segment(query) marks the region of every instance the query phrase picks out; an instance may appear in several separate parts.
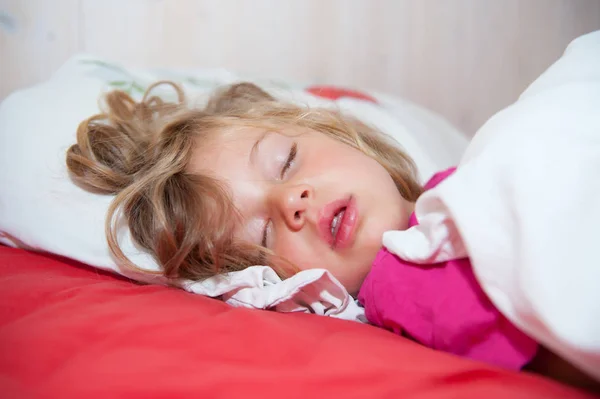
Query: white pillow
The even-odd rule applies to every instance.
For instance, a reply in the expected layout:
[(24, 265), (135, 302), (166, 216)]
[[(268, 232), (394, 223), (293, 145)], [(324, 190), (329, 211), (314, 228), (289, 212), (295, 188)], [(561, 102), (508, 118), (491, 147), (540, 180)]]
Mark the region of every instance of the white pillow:
[(600, 380), (600, 257), (598, 250), (600, 235), (600, 31), (579, 38), (570, 44), (563, 57), (526, 90), (517, 102), (490, 119), (477, 133), (455, 173), (440, 185), (422, 195), (416, 203), (416, 213), (421, 225), (403, 232), (395, 232), (395, 254), (414, 262), (436, 262), (463, 256), (468, 253), (479, 283), (498, 309), (519, 328), (542, 344)]
[[(12, 94), (0, 106), (0, 242), (10, 245), (22, 245), (72, 258), (99, 268), (116, 271), (132, 278), (144, 281), (161, 282), (161, 278), (133, 273), (129, 270), (121, 270), (110, 255), (104, 234), (104, 220), (111, 197), (90, 194), (75, 186), (68, 178), (65, 163), (65, 150), (75, 142), (76, 128), (82, 120), (98, 112), (98, 101), (102, 92), (116, 87), (128, 90), (136, 97), (140, 97), (146, 86), (160, 79), (169, 79), (182, 83), (189, 95), (202, 102), (215, 86), (246, 80), (225, 70), (138, 70), (128, 69), (90, 56), (78, 56), (68, 61), (48, 82)], [(387, 96), (374, 95), (382, 104), (377, 105), (351, 98), (344, 98), (334, 102), (314, 97), (305, 92), (301, 86), (253, 80), (277, 96), (305, 104), (341, 107), (393, 136), (415, 160), (424, 180), (438, 170), (457, 163), (467, 143), (467, 139), (439, 117), (406, 101)], [(134, 263), (148, 270), (158, 270), (157, 265), (151, 257), (136, 249), (129, 238), (125, 237), (123, 244), (124, 251)]]

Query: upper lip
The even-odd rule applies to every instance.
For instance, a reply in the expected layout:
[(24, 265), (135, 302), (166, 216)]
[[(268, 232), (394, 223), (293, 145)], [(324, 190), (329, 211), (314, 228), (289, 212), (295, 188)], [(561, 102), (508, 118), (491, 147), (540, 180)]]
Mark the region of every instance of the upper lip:
[(342, 199), (336, 200), (329, 203), (323, 207), (319, 214), (318, 223), (318, 227), (320, 235), (327, 243), (330, 247), (334, 245), (334, 238), (331, 230), (331, 226), (334, 218), (341, 210), (347, 207), (350, 201), (351, 197)]

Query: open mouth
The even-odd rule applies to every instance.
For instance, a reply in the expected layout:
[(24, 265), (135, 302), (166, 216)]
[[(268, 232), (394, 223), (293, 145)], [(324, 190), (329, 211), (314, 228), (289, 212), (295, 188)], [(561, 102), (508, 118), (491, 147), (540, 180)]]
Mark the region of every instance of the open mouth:
[(341, 225), (341, 222), (344, 216), (346, 209), (346, 207), (342, 207), (335, 215), (331, 223), (331, 225), (330, 229), (333, 241), (337, 240), (336, 239), (337, 234)]
[(333, 250), (346, 248), (352, 245), (358, 217), (358, 215), (355, 198), (351, 195), (343, 199), (336, 200), (324, 206), (320, 214), (319, 221), (319, 231), (322, 238)]

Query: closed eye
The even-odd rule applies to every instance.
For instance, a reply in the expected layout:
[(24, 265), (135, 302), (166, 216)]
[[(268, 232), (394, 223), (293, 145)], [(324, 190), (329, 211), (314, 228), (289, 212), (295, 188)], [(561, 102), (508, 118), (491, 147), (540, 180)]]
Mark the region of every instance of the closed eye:
[[(281, 181), (286, 175), (290, 168), (293, 164), (297, 155), (297, 143), (294, 143), (291, 148), (288, 156), (285, 162), (282, 167), (280, 174)], [(261, 244), (263, 247), (267, 248), (268, 241), (268, 237), (271, 229), (271, 225), (272, 225), (269, 219), (265, 224), (262, 237)]]
[(268, 238), (268, 234), (270, 230), (270, 221), (267, 221), (263, 229), (263, 232), (261, 244), (264, 248), (267, 248)]
[(280, 180), (284, 178), (287, 172), (292, 165), (296, 157), (297, 153), (297, 143), (294, 143), (291, 148), (288, 157), (281, 170), (280, 176)]

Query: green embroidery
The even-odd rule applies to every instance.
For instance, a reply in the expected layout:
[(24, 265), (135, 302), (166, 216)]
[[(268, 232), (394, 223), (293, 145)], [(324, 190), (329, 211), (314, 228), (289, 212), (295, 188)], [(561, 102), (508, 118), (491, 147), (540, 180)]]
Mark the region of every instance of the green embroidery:
[(91, 64), (96, 66), (101, 67), (117, 72), (124, 74), (129, 75), (125, 69), (117, 65), (111, 64), (103, 61), (97, 60), (81, 60), (80, 62), (83, 64)]
[(200, 80), (194, 77), (188, 76), (183, 79), (184, 83), (188, 83), (195, 86), (202, 87), (209, 87), (207, 88), (214, 87), (215, 83), (214, 81), (206, 80)]
[(111, 80), (107, 82), (107, 85), (112, 88), (122, 90), (130, 95), (137, 94), (142, 94), (145, 92), (147, 85), (143, 84), (125, 69), (117, 65), (98, 60), (91, 60), (81, 60), (80, 63), (90, 65), (92, 65), (105, 70), (111, 73), (119, 75), (119, 79)]
[[(183, 85), (194, 86), (189, 89), (212, 89), (220, 84), (219, 79), (204, 78), (200, 78), (187, 74), (175, 71), (165, 70), (161, 73), (160, 71), (152, 71), (156, 74), (151, 81), (147, 81), (147, 78), (140, 78), (121, 66), (104, 61), (95, 59), (85, 59), (78, 62), (88, 65), (92, 65), (112, 75), (112, 79), (108, 80), (107, 85), (112, 88), (122, 90), (131, 95), (144, 94), (149, 85), (158, 80), (169, 80), (177, 82)], [(275, 87), (286, 90), (301, 89), (302, 85), (295, 84), (276, 79), (260, 79), (254, 81), (258, 84), (267, 87)]]

